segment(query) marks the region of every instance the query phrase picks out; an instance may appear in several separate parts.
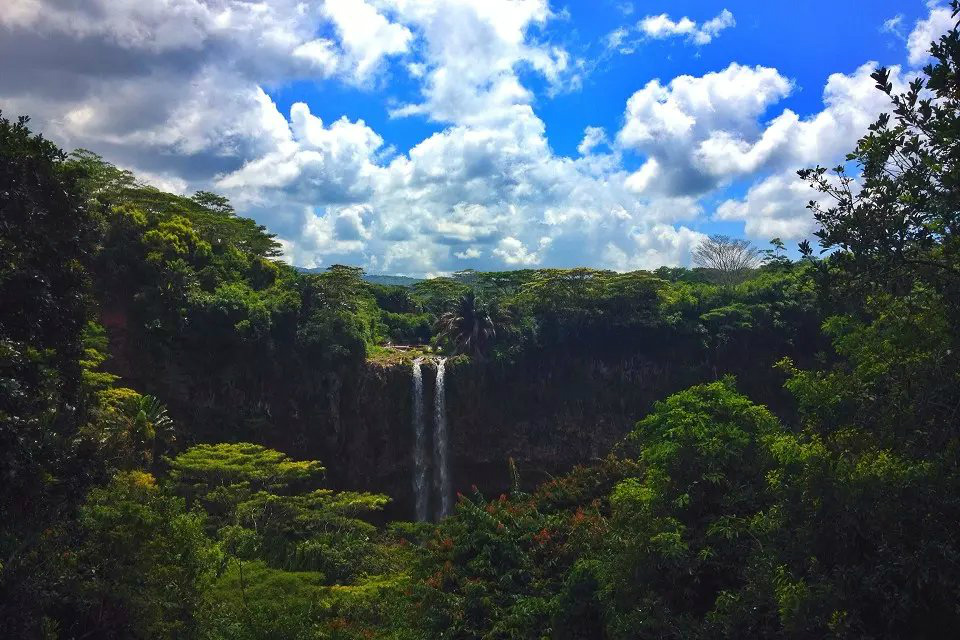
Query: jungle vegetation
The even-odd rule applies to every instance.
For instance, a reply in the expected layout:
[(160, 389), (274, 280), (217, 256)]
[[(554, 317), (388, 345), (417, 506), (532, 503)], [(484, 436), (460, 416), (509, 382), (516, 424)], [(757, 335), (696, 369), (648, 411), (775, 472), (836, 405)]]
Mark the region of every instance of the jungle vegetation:
[[(703, 266), (622, 273), (588, 268), (459, 273), (400, 286), (366, 281), (358, 268), (337, 264), (320, 273), (302, 273), (278, 260), (281, 248), (272, 235), (215, 194), (176, 195), (157, 190), (88, 151), (65, 152), (30, 130), (26, 117), (0, 122), (0, 638), (318, 638), (468, 639), (709, 638), (937, 638), (960, 626), (960, 64), (960, 33), (954, 29), (931, 47), (935, 60), (903, 93), (895, 93), (883, 68), (873, 77), (891, 102), (839, 168), (806, 168), (799, 173), (832, 204), (811, 204), (822, 254), (802, 242), (800, 260), (789, 260), (779, 239), (765, 253), (720, 237), (704, 250)], [(505, 495), (461, 494), (454, 514), (438, 523), (383, 522), (390, 496), (329, 488), (323, 464), (263, 445), (276, 416), (253, 398), (293, 370), (306, 381), (364, 366), (402, 344), (467, 358), (474, 367), (493, 367), (554, 352), (616, 353), (652, 344), (679, 352), (710, 379), (662, 399), (606, 457), (526, 492), (517, 481)], [(751, 379), (780, 380), (789, 402), (766, 406), (749, 392)], [(731, 267), (706, 259), (731, 242), (748, 255)]]

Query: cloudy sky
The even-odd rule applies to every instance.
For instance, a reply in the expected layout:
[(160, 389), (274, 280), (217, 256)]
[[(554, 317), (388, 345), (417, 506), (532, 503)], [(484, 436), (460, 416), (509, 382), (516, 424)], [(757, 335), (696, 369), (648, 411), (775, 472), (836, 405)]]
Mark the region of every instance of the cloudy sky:
[(66, 148), (88, 147), (161, 187), (186, 194), (202, 188), (220, 192), (282, 239), (288, 261), (309, 267), (349, 262), (374, 273), (435, 274), (457, 270), (590, 265), (622, 270), (688, 263), (690, 250), (704, 235), (720, 231), (764, 243), (776, 235), (790, 243), (809, 236), (812, 222), (803, 204), (814, 194), (794, 178), (797, 167), (837, 164), (886, 104), (868, 76), (877, 64), (890, 66), (898, 83), (925, 64), (929, 41), (951, 26), (946, 6), (914, 0), (829, 1), (461, 0), (4, 0), (0, 18), (0, 107), (6, 116), (29, 114), (35, 127)]

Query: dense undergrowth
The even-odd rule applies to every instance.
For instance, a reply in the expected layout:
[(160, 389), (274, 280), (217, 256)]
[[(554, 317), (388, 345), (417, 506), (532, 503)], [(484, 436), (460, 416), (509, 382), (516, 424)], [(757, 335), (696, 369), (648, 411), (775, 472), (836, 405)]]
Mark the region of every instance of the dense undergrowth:
[[(0, 121), (0, 540), (0, 637), (95, 638), (934, 638), (960, 626), (960, 420), (958, 211), (960, 206), (960, 38), (955, 30), (933, 46), (937, 63), (902, 95), (893, 94), (883, 70), (875, 74), (879, 89), (891, 95), (893, 116), (881, 116), (848, 159), (861, 172), (857, 183), (819, 168), (800, 173), (836, 203), (814, 211), (826, 256), (790, 261), (774, 249), (765, 265), (732, 284), (718, 284), (710, 271), (677, 269), (624, 273), (587, 269), (455, 274), (402, 287), (371, 283), (347, 265), (308, 275), (281, 263), (275, 238), (213, 193), (177, 196), (156, 190), (86, 151), (68, 155), (29, 131), (26, 121)], [(349, 372), (370, 358), (390, 365), (423, 353), (458, 353), (474, 367), (495, 367), (559, 352), (607, 355), (653, 349), (674, 355), (712, 379), (661, 400), (604, 460), (577, 468), (526, 493), (511, 464), (513, 490), (501, 496), (459, 495), (455, 514), (437, 524), (381, 521), (388, 495), (326, 489), (324, 467), (254, 443), (283, 420), (284, 397), (332, 372)], [(758, 399), (774, 380), (790, 401), (763, 406)]]

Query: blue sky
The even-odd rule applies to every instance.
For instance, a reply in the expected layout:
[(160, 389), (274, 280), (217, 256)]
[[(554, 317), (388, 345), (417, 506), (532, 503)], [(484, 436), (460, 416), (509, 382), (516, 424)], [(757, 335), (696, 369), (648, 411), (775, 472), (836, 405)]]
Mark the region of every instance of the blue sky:
[(667, 2), (608, 0), (563, 3), (544, 0), (350, 0), (245, 2), (241, 0), (86, 0), (68, 5), (54, 0), (14, 0), (0, 17), (0, 106), (6, 114), (30, 113), (36, 127), (65, 147), (89, 147), (159, 186), (186, 193), (202, 188), (220, 192), (281, 237), (287, 260), (307, 267), (352, 262), (377, 273), (434, 274), (465, 268), (494, 269), (586, 265), (626, 270), (685, 263), (704, 234), (723, 232), (763, 243), (777, 235), (792, 244), (811, 235), (813, 224), (803, 205), (813, 195), (794, 178), (797, 167), (837, 163), (886, 104), (869, 79), (872, 63), (895, 66), (894, 79), (902, 83), (926, 62), (926, 44), (953, 24), (944, 4), (918, 2)]
[[(885, 20), (901, 14), (904, 24), (912, 24), (929, 13), (924, 2), (882, 1), (871, 3), (804, 2), (803, 15), (797, 15), (797, 3), (742, 1), (707, 3), (701, 1), (621, 2), (610, 0), (551, 3), (559, 11), (569, 12), (569, 18), (559, 19), (543, 30), (548, 39), (559, 41), (597, 65), (595, 70), (585, 79), (582, 90), (548, 95), (545, 81), (533, 72), (524, 79), (539, 94), (533, 106), (538, 116), (545, 121), (551, 146), (556, 153), (573, 156), (587, 126), (615, 127), (622, 117), (625, 101), (640, 86), (655, 78), (669, 79), (682, 74), (698, 75), (722, 68), (734, 61), (749, 65), (773, 66), (797, 82), (799, 90), (781, 103), (806, 116), (822, 109), (821, 89), (830, 73), (853, 70), (869, 59), (884, 64), (904, 64), (906, 54), (904, 42), (893, 33), (881, 31)], [(361, 118), (403, 153), (442, 127), (423, 118), (390, 119), (383, 93), (341, 82), (317, 83), (305, 80), (267, 91), (283, 113), (296, 101), (310, 103), (312, 112), (329, 122), (342, 116)], [(704, 21), (715, 16), (719, 9), (726, 8), (734, 14), (738, 24), (708, 46), (691, 46), (682, 39), (653, 40), (643, 43), (633, 55), (607, 55), (604, 39), (609, 33), (646, 15), (664, 14)], [(389, 95), (408, 100), (416, 97), (418, 85), (401, 73), (391, 77)], [(631, 7), (630, 14), (624, 14), (623, 7)]]

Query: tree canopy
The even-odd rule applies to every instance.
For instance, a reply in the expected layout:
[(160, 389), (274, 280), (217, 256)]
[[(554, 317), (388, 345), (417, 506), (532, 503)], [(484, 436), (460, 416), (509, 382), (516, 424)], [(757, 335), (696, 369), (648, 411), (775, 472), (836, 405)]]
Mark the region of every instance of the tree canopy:
[[(932, 46), (933, 63), (899, 95), (884, 68), (872, 76), (890, 102), (841, 167), (799, 172), (831, 204), (810, 203), (823, 255), (803, 241), (797, 262), (775, 238), (768, 253), (727, 237), (713, 237), (699, 248), (697, 270), (672, 267), (623, 273), (589, 268), (456, 273), (403, 286), (368, 281), (360, 268), (338, 264), (307, 274), (278, 261), (279, 242), (219, 194), (169, 195), (83, 149), (68, 155), (30, 130), (26, 119), (0, 119), (0, 558), (0, 636), (13, 638), (422, 639), (938, 638), (960, 626), (960, 431), (960, 264), (956, 239), (960, 134), (960, 31), (953, 29)], [(514, 394), (516, 420), (499, 433), (519, 456), (504, 462), (501, 496), (475, 486), (458, 494), (455, 512), (437, 523), (406, 522), (389, 494), (410, 481), (413, 435), (378, 428), (411, 408), (409, 363), (425, 354), (451, 354), (447, 404), (505, 403), (505, 397), (471, 397), (490, 378), (508, 389), (531, 371), (540, 372), (529, 401)], [(554, 445), (575, 417), (598, 417), (601, 402), (626, 415), (647, 388), (667, 389), (635, 415), (610, 452), (577, 451), (583, 464), (528, 484), (522, 455)], [(479, 434), (452, 424), (460, 440), (452, 458), (483, 485), (498, 462), (479, 458)], [(392, 484), (382, 494), (365, 473), (344, 473), (352, 448), (364, 447)], [(587, 393), (558, 409), (537, 395), (564, 375)], [(364, 412), (363, 402), (383, 402), (365, 421), (346, 422), (343, 411)], [(545, 433), (522, 429), (539, 416)]]

